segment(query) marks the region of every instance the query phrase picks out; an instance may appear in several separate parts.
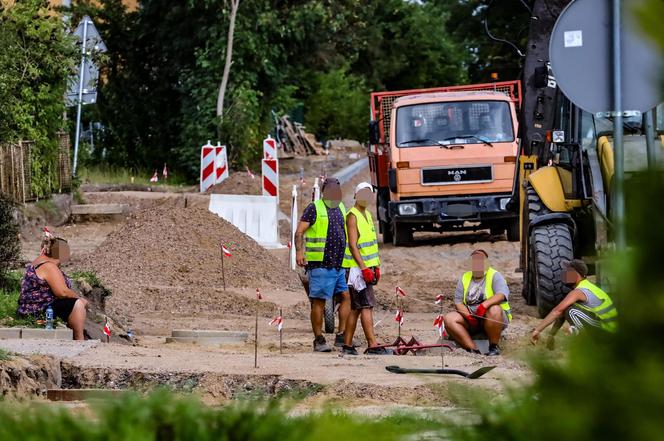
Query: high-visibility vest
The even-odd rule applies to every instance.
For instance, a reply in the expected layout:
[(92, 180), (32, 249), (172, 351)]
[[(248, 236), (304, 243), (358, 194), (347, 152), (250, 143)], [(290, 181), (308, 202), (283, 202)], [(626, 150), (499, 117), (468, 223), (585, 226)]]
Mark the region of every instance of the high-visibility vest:
[(612, 300), (606, 292), (586, 279), (583, 279), (576, 287), (576, 289), (583, 288), (588, 290), (603, 302), (595, 307), (589, 307), (577, 302), (577, 306), (587, 311), (594, 313), (600, 320), (602, 329), (611, 332), (616, 332), (617, 326), (618, 312)]
[[(485, 300), (491, 298), (494, 294), (492, 284), (494, 274), (496, 274), (497, 270), (490, 268), (486, 271), (485, 280)], [(472, 278), (472, 271), (464, 273), (462, 277), (463, 293), (463, 301), (466, 305), (466, 297)], [(505, 311), (509, 321), (513, 320), (512, 319), (511, 309), (507, 300), (500, 303), (501, 308)]]
[[(357, 246), (365, 266), (370, 268), (379, 266), (380, 262), (377, 237), (371, 213), (365, 209), (366, 218), (358, 209), (353, 206), (347, 215), (354, 214), (357, 221), (357, 226), (359, 234)], [(343, 265), (344, 268), (358, 267), (359, 266), (351, 254), (349, 245), (347, 241)]]
[[(325, 245), (327, 240), (328, 227), (329, 223), (327, 208), (322, 199), (314, 200), (314, 206), (316, 210), (316, 218), (314, 223), (309, 226), (304, 235), (305, 249), (305, 257), (308, 262), (322, 262), (324, 258)], [(346, 215), (346, 211), (342, 202), (339, 207), (344, 220)], [(344, 226), (345, 229), (345, 221)]]

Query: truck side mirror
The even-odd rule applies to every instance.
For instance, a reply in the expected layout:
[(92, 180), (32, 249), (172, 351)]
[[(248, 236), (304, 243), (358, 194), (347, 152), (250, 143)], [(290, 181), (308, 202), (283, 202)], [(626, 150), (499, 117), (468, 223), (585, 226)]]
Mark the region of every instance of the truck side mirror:
[(374, 145), (376, 145), (380, 143), (379, 129), (379, 125), (378, 121), (370, 121), (369, 126), (369, 144)]

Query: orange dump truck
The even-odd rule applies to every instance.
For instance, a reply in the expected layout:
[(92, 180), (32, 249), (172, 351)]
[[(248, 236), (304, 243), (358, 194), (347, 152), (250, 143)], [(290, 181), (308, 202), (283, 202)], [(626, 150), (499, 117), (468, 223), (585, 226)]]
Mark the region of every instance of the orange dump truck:
[(518, 129), (517, 114), (520, 103), (520, 83), (516, 81), (482, 84), (389, 92), (376, 92), (371, 94), (370, 144), (368, 152), (372, 183), (377, 190), (377, 212), (383, 241), (398, 246), (411, 244), (415, 231), (452, 231), (490, 229), (494, 235), (507, 231), (508, 240), (519, 241), (519, 217), (507, 207), (513, 192), (518, 146)]

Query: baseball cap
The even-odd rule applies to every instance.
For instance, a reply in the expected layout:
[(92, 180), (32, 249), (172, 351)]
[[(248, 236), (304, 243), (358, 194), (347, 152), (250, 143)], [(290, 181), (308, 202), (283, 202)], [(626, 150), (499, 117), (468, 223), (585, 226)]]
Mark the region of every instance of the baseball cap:
[(574, 270), (582, 277), (586, 277), (588, 273), (588, 268), (586, 264), (582, 260), (578, 259), (574, 259), (570, 261), (564, 261), (562, 264), (563, 269), (567, 269), (570, 268)]

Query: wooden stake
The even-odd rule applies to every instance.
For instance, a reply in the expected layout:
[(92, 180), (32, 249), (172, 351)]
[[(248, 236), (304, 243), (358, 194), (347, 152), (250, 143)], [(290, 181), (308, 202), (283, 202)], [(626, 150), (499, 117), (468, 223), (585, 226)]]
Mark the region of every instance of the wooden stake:
[(279, 339), (280, 355), (283, 355), (283, 321), (282, 308), (280, 308), (279, 311), (279, 318), (280, 316), (282, 322), (277, 325), (280, 327), (279, 332)]
[(222, 276), (223, 288), (225, 292), (226, 290), (225, 277), (224, 260), (224, 257), (223, 244), (221, 244), (220, 246), (221, 264)]
[(257, 288), (256, 304), (255, 317), (255, 342), (254, 347), (255, 345), (254, 356), (255, 354), (254, 361), (254, 368), (257, 368), (257, 362), (258, 340), (258, 319), (259, 309), (260, 297), (260, 292)]
[[(445, 365), (444, 364), (444, 352), (443, 339), (442, 332), (440, 336), (441, 348), (441, 369), (444, 369)], [(443, 310), (443, 303), (441, 300), (440, 305), (440, 314), (442, 320)], [(444, 321), (443, 323), (439, 329), (442, 329), (442, 326), (444, 326)]]

